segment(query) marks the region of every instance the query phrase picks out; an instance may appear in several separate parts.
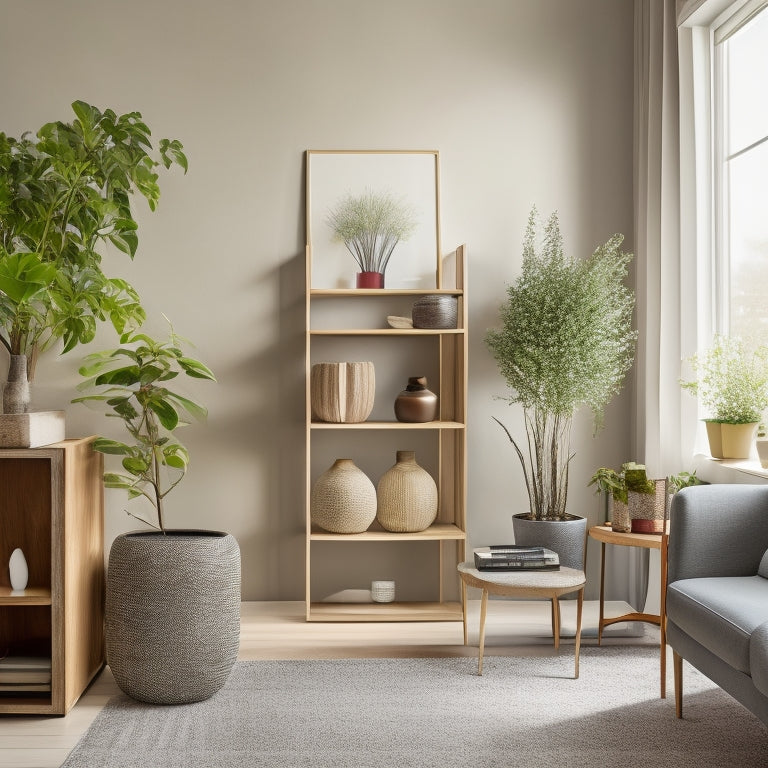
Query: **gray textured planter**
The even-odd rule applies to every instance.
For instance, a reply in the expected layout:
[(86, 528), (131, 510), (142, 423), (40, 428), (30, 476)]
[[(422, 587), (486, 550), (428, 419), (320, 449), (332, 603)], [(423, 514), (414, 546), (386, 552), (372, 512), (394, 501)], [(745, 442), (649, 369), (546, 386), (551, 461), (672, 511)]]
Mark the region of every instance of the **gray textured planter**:
[(527, 546), (542, 546), (558, 553), (561, 565), (580, 570), (584, 569), (584, 563), (587, 529), (587, 519), (575, 516), (565, 520), (532, 520), (527, 518), (527, 513), (513, 515), (513, 528), (515, 543)]
[(160, 704), (191, 703), (209, 698), (224, 685), (237, 658), (240, 626), (240, 554), (237, 542), (231, 535), (212, 531), (173, 530), (164, 534), (157, 532), (138, 532), (120, 535), (111, 546), (107, 576), (105, 620), (107, 661), (120, 688), (131, 697), (146, 702)]

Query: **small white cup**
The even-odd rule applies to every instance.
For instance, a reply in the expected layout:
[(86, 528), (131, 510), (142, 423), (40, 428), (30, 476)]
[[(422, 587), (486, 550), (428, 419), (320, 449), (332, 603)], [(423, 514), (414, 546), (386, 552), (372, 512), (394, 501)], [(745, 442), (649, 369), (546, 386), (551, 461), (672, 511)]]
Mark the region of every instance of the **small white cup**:
[(392, 580), (375, 580), (371, 582), (371, 597), (374, 602), (383, 603), (393, 602), (395, 598), (395, 582)]

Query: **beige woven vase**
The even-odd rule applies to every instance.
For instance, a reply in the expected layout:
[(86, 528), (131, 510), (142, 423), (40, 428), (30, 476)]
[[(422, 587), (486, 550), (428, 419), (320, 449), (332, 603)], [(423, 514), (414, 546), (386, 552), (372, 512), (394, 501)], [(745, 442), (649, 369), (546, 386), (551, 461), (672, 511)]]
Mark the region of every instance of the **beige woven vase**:
[(397, 463), (382, 476), (377, 486), (378, 506), (377, 517), (382, 527), (393, 532), (415, 532), (425, 530), (434, 522), (438, 511), (438, 496), (436, 484), (430, 474), (416, 463), (414, 451), (396, 451)]
[(311, 521), (328, 532), (349, 534), (364, 532), (375, 519), (377, 506), (376, 492), (373, 484), (366, 474), (349, 459), (337, 459), (329, 469), (319, 477), (312, 489), (310, 504), (311, 504)]
[(312, 418), (319, 421), (338, 423), (356, 423), (365, 421), (371, 412), (374, 404), (375, 388), (375, 371), (373, 362), (325, 362), (312, 365), (310, 382)]

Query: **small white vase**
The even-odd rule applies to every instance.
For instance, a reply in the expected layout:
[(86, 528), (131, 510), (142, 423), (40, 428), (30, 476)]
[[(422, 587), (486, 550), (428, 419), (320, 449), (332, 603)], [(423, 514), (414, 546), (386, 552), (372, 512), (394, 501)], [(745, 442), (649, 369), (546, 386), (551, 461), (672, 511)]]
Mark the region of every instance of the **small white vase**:
[(9, 562), (9, 573), (12, 592), (23, 592), (27, 586), (28, 580), (28, 568), (26, 560), (21, 549), (17, 548), (12, 552)]

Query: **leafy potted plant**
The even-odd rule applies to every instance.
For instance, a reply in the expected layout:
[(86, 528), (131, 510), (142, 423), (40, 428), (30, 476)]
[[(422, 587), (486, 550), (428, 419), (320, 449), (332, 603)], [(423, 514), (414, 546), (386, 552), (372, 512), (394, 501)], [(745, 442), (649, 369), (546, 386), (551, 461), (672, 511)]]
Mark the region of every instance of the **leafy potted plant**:
[(165, 498), (185, 478), (190, 458), (187, 450), (177, 439), (176, 432), (189, 418), (204, 419), (206, 408), (172, 388), (170, 382), (182, 374), (196, 379), (215, 380), (210, 368), (183, 353), (181, 340), (171, 330), (170, 339), (161, 343), (142, 333), (125, 333), (118, 348), (89, 355), (79, 373), (87, 378), (80, 388), (93, 392), (74, 401), (105, 403), (109, 416), (122, 420), (129, 437), (125, 442), (100, 436), (93, 445), (97, 451), (121, 457), (121, 470), (104, 474), (106, 487), (126, 490), (129, 500), (140, 500), (154, 512), (152, 520), (144, 514), (128, 513), (156, 529), (123, 534), (114, 541), (109, 556), (105, 616), (107, 661), (121, 690), (136, 699), (154, 703), (187, 703), (208, 698), (222, 687), (236, 659), (239, 644), (240, 558), (237, 542), (231, 535), (215, 531), (172, 529), (166, 525)]
[(715, 458), (748, 458), (757, 427), (768, 404), (768, 347), (762, 346), (751, 348), (740, 338), (715, 335), (712, 346), (701, 354), (692, 356), (689, 361), (696, 376), (694, 380), (680, 382), (682, 387), (697, 396), (710, 417), (705, 419), (711, 454)]
[[(119, 333), (140, 326), (145, 317), (136, 292), (125, 280), (105, 276), (101, 265), (105, 246), (111, 245), (133, 258), (138, 247), (137, 224), (130, 207), (131, 194), (141, 194), (154, 212), (159, 199), (157, 166), (177, 164), (187, 171), (187, 160), (179, 140), (160, 139), (158, 157), (153, 156), (150, 130), (137, 111), (119, 116), (109, 108), (103, 111), (80, 100), (71, 104), (76, 118), (70, 122), (48, 122), (33, 136), (25, 133), (19, 140), (0, 132), (0, 342), (11, 357), (10, 376), (23, 384), (32, 379), (38, 354), (61, 339), (64, 353), (94, 338), (97, 322), (108, 320)], [(28, 386), (12, 386), (5, 400), (5, 412), (19, 413), (28, 410)]]
[(508, 289), (506, 302), (501, 306), (501, 329), (488, 331), (486, 341), (510, 390), (508, 402), (522, 404), (526, 430), (526, 443), (516, 440), (498, 418), (520, 461), (529, 500), (529, 511), (512, 516), (515, 539), (521, 543), (542, 542), (544, 534), (537, 528), (525, 534), (529, 521), (567, 522), (576, 529), (574, 567), (582, 568), (587, 519), (570, 514), (566, 508), (569, 466), (572, 456), (570, 440), (572, 419), (579, 406), (586, 405), (593, 409), (595, 432), (601, 427), (604, 406), (620, 389), (625, 375), (633, 361), (636, 332), (630, 327), (635, 295), (623, 284), (632, 255), (621, 251), (622, 235), (615, 235), (585, 260), (565, 256), (557, 215), (553, 213), (543, 227), (543, 238), (538, 242), (538, 218), (535, 206), (530, 214), (523, 246), (522, 273)]
[(664, 525), (666, 504), (666, 479), (648, 479), (645, 465), (626, 461), (618, 472), (610, 468), (601, 467), (593, 475), (588, 485), (596, 485), (596, 492), (605, 492), (609, 494), (609, 508), (612, 530), (622, 532), (649, 533), (662, 533)]
[(375, 192), (367, 190), (361, 195), (349, 195), (343, 198), (329, 211), (327, 220), (337, 239), (345, 244), (360, 269), (356, 283), (358, 288), (383, 288), (385, 271), (394, 249), (400, 241), (405, 241), (412, 233), (416, 225), (416, 219), (412, 210), (407, 203), (388, 192)]

